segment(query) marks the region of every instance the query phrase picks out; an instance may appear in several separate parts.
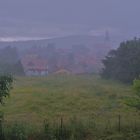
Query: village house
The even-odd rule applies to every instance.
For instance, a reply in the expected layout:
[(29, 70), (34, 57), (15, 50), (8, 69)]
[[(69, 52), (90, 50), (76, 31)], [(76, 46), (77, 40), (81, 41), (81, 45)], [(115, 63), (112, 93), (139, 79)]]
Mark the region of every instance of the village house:
[(24, 57), (23, 56), (22, 62), (22, 66), (23, 64), (24, 71), (27, 77), (28, 76), (44, 76), (48, 75), (48, 70), (47, 61), (41, 58), (40, 58), (36, 55), (29, 55)]

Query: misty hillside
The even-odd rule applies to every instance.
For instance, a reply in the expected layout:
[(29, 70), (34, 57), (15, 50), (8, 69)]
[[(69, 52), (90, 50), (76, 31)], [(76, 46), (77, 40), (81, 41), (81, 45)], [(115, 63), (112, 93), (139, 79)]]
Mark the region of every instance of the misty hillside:
[(53, 43), (58, 47), (70, 47), (74, 45), (80, 44), (82, 45), (86, 45), (88, 47), (92, 47), (97, 44), (99, 43), (103, 43), (105, 41), (105, 37), (97, 37), (93, 36), (79, 35), (74, 35), (76, 36), (59, 37), (60, 38), (46, 39), (39, 40), (23, 41), (7, 42), (0, 42), (0, 46), (1, 48), (7, 46), (16, 47), (20, 49), (24, 49), (23, 50), (28, 48), (31, 47), (37, 46), (42, 47), (46, 47), (49, 43)]

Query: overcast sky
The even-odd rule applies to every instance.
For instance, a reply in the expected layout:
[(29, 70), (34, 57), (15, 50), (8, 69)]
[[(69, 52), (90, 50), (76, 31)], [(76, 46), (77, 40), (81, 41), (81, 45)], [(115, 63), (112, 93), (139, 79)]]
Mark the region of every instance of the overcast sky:
[(140, 20), (139, 16), (140, 12), (140, 0), (0, 0), (0, 39), (3, 40), (21, 39), (44, 38), (50, 38), (60, 36), (64, 36), (76, 34), (101, 35), (107, 30), (110, 32), (111, 36), (116, 37), (127, 38), (131, 38), (135, 36), (140, 37)]

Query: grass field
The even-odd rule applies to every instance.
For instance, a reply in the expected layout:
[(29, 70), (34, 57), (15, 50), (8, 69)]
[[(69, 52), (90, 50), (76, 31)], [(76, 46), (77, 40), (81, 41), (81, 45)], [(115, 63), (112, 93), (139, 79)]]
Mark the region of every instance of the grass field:
[(54, 75), (46, 77), (17, 77), (14, 83), (13, 87), (14, 87), (11, 93), (10, 97), (5, 99), (5, 105), (1, 108), (5, 114), (5, 120), (10, 121), (20, 121), (34, 124), (38, 124), (42, 123), (44, 119), (55, 120), (61, 117), (65, 119), (76, 116), (76, 117), (85, 119), (86, 118), (94, 118), (102, 120), (106, 120), (107, 118), (114, 119), (119, 113), (126, 119), (131, 119), (137, 116), (133, 114), (136, 112), (124, 104), (124, 100), (129, 96), (134, 96), (132, 91), (131, 86), (121, 84), (116, 82), (104, 80), (98, 76), (94, 75), (76, 75), (78, 76), (70, 75)]

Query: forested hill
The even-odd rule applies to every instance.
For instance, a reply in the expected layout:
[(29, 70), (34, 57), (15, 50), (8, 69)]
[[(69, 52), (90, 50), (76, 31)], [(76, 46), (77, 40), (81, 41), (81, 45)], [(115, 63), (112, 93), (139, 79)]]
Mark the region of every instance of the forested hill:
[(33, 40), (27, 41), (22, 41), (6, 42), (0, 42), (0, 46), (1, 48), (7, 46), (16, 47), (22, 49), (28, 49), (26, 48), (37, 46), (42, 47), (46, 46), (50, 43), (54, 43), (57, 47), (70, 47), (74, 45), (80, 44), (82, 45), (86, 45), (88, 47), (94, 47), (94, 44), (96, 47), (96, 44), (100, 43), (104, 43), (105, 39), (105, 37), (103, 36), (97, 37), (93, 36), (81, 35), (77, 35), (73, 36), (61, 37), (57, 38), (49, 39)]

